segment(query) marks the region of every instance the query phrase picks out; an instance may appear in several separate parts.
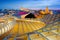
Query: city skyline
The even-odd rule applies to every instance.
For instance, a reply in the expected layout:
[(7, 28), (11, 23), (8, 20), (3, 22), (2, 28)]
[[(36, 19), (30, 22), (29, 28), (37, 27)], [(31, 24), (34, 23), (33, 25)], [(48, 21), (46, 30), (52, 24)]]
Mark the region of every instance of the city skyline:
[(36, 9), (34, 8), (39, 9), (45, 9), (47, 5), (49, 9), (60, 9), (60, 0), (0, 0), (0, 6), (1, 4), (0, 9), (20, 9), (22, 7), (32, 9)]

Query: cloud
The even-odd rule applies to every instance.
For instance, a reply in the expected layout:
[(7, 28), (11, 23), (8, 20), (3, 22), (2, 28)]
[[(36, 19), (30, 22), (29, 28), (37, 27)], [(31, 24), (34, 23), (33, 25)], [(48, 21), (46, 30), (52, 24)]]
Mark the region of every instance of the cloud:
[(31, 8), (39, 8), (43, 9), (47, 6), (50, 8), (60, 8), (60, 0), (15, 0), (17, 1), (13, 0), (4, 1), (6, 0), (2, 1), (0, 1), (1, 6), (0, 7), (1, 8), (10, 8), (19, 9), (20, 7)]
[(23, 7), (30, 8), (40, 8), (38, 7), (43, 8), (47, 6), (50, 7), (48, 6), (60, 5), (60, 1), (58, 0), (40, 0), (42, 1), (38, 0), (36, 1), (30, 1), (22, 4)]

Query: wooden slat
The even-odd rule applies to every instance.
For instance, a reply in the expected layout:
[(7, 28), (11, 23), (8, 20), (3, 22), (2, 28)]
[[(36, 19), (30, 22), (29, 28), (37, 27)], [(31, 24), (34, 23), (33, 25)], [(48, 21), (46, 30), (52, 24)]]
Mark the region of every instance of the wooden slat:
[(33, 29), (36, 30), (37, 30), (36, 27), (35, 25), (34, 27), (34, 23), (30, 22), (32, 23), (30, 23)]
[(18, 24), (16, 23), (12, 31), (11, 30), (11, 34), (14, 34), (18, 32)]
[(38, 26), (36, 27), (40, 29), (41, 27), (42, 26), (38, 25), (38, 23), (35, 23), (36, 26)]
[(19, 27), (19, 32), (20, 34), (24, 34), (24, 31), (23, 24), (24, 23), (20, 22)]
[(34, 30), (32, 24), (31, 26), (31, 22), (28, 22), (26, 23), (30, 25), (29, 26), (32, 33)]
[(37, 28), (37, 25), (36, 27), (35, 22), (33, 22), (32, 25), (33, 26), (37, 29), (36, 30), (40, 28)]
[(26, 22), (27, 27), (29, 32), (33, 32), (32, 31), (31, 27), (28, 22)]
[[(23, 24), (24, 33), (28, 33), (29, 32), (27, 26), (26, 27), (26, 22), (22, 22)], [(29, 25), (29, 24), (28, 23), (28, 25)]]
[(34, 25), (33, 27), (30, 21), (29, 24), (30, 26), (33, 31), (37, 29), (34, 28)]

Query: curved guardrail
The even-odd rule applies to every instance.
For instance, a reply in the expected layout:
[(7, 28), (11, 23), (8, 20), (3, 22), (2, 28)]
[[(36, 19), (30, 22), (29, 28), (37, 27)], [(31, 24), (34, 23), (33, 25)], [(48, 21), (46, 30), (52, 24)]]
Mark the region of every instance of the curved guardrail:
[[(48, 24), (43, 28), (39, 30), (47, 31), (56, 30), (54, 29), (60, 30), (57, 28), (60, 28), (60, 24), (59, 23), (60, 21), (57, 21), (51, 24)], [(57, 26), (56, 27), (56, 25), (57, 25)]]

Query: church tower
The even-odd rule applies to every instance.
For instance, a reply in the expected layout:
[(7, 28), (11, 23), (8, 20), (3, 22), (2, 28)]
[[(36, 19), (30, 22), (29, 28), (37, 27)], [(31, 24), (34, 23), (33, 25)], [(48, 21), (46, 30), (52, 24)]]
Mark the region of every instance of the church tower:
[(48, 14), (49, 12), (48, 5), (45, 10), (45, 13)]

